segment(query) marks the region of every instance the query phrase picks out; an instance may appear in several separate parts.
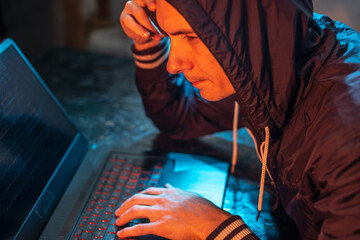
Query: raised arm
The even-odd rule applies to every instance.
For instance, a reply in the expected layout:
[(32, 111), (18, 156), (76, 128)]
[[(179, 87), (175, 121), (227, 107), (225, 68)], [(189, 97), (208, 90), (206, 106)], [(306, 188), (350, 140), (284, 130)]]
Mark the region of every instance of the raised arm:
[(132, 46), (136, 65), (136, 84), (141, 95), (146, 112), (160, 131), (175, 139), (188, 139), (223, 130), (228, 130), (232, 128), (232, 124), (234, 100), (230, 97), (218, 102), (211, 102), (207, 101), (200, 96), (197, 90), (186, 80), (182, 74), (174, 75), (169, 74), (166, 68), (170, 44), (168, 39), (156, 26), (156, 25), (147, 14), (152, 10), (155, 10), (155, 6), (149, 1), (128, 1), (121, 15), (121, 24), (125, 32), (134, 42)]

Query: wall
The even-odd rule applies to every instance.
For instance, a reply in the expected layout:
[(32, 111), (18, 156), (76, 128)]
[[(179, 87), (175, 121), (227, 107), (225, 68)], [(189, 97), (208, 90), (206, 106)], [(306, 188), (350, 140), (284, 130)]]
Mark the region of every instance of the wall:
[[(65, 0), (0, 0), (0, 37), (5, 33), (7, 37), (13, 38), (23, 50), (28, 57), (37, 57), (42, 55), (50, 48), (66, 46), (66, 16), (64, 8), (64, 4)], [(360, 32), (360, 16), (359, 12), (360, 6), (360, 0), (314, 0), (314, 11), (325, 14), (336, 20), (342, 21)], [(118, 24), (119, 16), (127, 0), (111, 0), (111, 6), (110, 13), (114, 21)], [(95, 12), (96, 4), (95, 0), (81, 0), (83, 9), (82, 12), (84, 22)]]
[(314, 11), (323, 14), (327, 15), (333, 19), (340, 21), (360, 32), (360, 0), (313, 0), (314, 7)]
[(24, 52), (30, 58), (42, 55), (52, 44), (52, 22), (51, 1), (47, 0), (1, 0), (2, 16), (4, 31), (6, 36), (14, 39)]

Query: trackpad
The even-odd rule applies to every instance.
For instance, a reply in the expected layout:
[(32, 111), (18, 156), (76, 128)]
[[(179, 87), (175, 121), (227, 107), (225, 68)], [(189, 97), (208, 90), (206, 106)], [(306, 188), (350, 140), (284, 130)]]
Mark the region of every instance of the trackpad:
[(169, 153), (168, 158), (173, 159), (172, 171), (169, 171), (168, 167), (164, 174), (164, 178), (161, 180), (160, 187), (166, 183), (169, 183), (175, 187), (188, 191), (195, 192), (208, 199), (218, 206), (222, 208), (223, 199), (227, 180), (229, 164), (215, 159), (213, 158), (196, 155), (177, 153)]

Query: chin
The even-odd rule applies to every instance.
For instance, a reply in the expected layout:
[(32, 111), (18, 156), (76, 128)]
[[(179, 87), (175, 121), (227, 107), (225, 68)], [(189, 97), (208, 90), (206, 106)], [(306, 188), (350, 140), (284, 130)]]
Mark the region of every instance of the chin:
[(200, 96), (201, 94), (202, 98), (206, 99), (208, 101), (219, 101), (224, 99), (228, 96), (219, 95), (211, 94), (202, 93), (200, 90)]

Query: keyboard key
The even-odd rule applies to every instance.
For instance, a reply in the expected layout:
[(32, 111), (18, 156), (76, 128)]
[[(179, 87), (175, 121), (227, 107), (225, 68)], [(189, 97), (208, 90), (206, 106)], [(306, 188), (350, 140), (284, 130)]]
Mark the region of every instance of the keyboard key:
[(104, 208), (109, 204), (105, 201), (98, 201), (96, 205), (98, 208)]
[(100, 195), (100, 198), (98, 199), (102, 200), (106, 200), (110, 199), (110, 195), (106, 194), (104, 194)]
[(129, 181), (137, 181), (139, 179), (139, 175), (136, 175), (132, 173), (133, 174), (131, 174), (129, 179), (131, 180)]
[(115, 179), (113, 180), (117, 181), (118, 175), (119, 174), (112, 173), (109, 178), (110, 179)]
[(95, 208), (92, 213), (94, 217), (95, 216), (99, 216), (102, 215), (103, 209), (99, 208)]
[(102, 177), (99, 182), (99, 184), (104, 185), (105, 185), (105, 184), (107, 180), (107, 178)]
[(91, 216), (92, 210), (86, 210), (83, 215), (84, 218), (89, 218)]
[(79, 224), (81, 226), (86, 226), (87, 222), (88, 222), (88, 218), (82, 218), (82, 219)]
[(133, 175), (140, 175), (141, 171), (142, 171), (141, 167), (135, 167), (132, 172)]
[(88, 223), (98, 223), (100, 219), (100, 217), (96, 216), (92, 216), (88, 219)]
[(156, 187), (157, 185), (157, 181), (151, 180), (148, 182), (148, 187)]
[(113, 215), (111, 214), (104, 214), (103, 216), (102, 214), (101, 221), (107, 222), (110, 222), (113, 217)]
[(153, 170), (154, 173), (160, 173), (162, 171), (162, 167), (155, 167)]
[(131, 172), (132, 168), (132, 165), (126, 164), (123, 169), (125, 170), (123, 171), (126, 171)]
[(94, 232), (94, 237), (97, 238), (103, 238), (107, 232), (104, 230), (99, 230), (99, 229)]
[(120, 202), (122, 202), (122, 203), (126, 201), (130, 196), (126, 195), (124, 195), (120, 198)]
[(120, 200), (119, 199), (115, 199), (113, 198), (108, 201), (108, 205), (112, 206), (116, 206)]
[(96, 230), (97, 226), (97, 224), (90, 224), (90, 223), (86, 225), (84, 229), (86, 231), (90, 232), (94, 232)]
[(128, 179), (131, 173), (130, 171), (123, 171), (122, 173), (121, 171), (120, 178), (124, 179)]
[(140, 175), (140, 179), (147, 180), (149, 180), (149, 178), (151, 174), (150, 172), (146, 171), (145, 171)]
[(139, 186), (146, 186), (147, 184), (147, 180), (141, 179), (140, 179), (137, 184)]
[[(114, 213), (119, 206), (130, 197), (137, 192), (143, 191), (146, 187), (157, 186), (160, 175), (164, 164), (160, 161), (154, 165), (143, 163), (147, 159), (130, 157), (125, 160), (120, 154), (114, 154), (107, 164), (104, 171), (95, 188), (95, 192), (91, 195), (90, 200), (83, 213), (83, 217), (71, 239), (85, 240), (96, 239), (119, 240), (115, 233), (120, 229), (115, 224), (116, 219)], [(141, 220), (137, 220), (120, 227), (122, 228), (145, 222)]]
[(108, 214), (114, 214), (116, 209), (116, 207), (112, 207), (108, 206), (105, 210), (105, 213)]
[(97, 192), (93, 194), (91, 200), (91, 201), (95, 201), (95, 202), (99, 199), (100, 193)]
[(113, 198), (117, 199), (115, 198), (119, 199), (120, 198), (122, 194), (120, 190), (120, 192), (116, 191), (117, 192), (114, 191), (111, 196), (111, 199), (115, 199)]
[(114, 190), (114, 186), (110, 186), (112, 187), (104, 187), (103, 190), (104, 193), (110, 193)]
[(74, 237), (80, 237), (83, 231), (83, 228), (81, 227), (79, 227), (75, 230)]
[(106, 233), (105, 238), (104, 236), (104, 240), (113, 240), (117, 239), (116, 235), (112, 233)]
[(137, 194), (138, 193), (146, 189), (146, 187), (144, 186), (138, 186), (136, 189)]
[(117, 185), (119, 185), (124, 186), (126, 183), (128, 179), (128, 178), (120, 176), (120, 178), (118, 180)]
[(124, 195), (131, 196), (135, 193), (134, 189), (130, 188), (126, 188), (124, 191)]
[(84, 231), (81, 236), (80, 239), (83, 240), (91, 240), (93, 234), (89, 232), (86, 232)]
[[(129, 188), (134, 189), (136, 186), (136, 182), (132, 181), (128, 181), (127, 186), (126, 184), (126, 188)], [(124, 190), (124, 194), (126, 191), (127, 190)]]
[(111, 233), (116, 234), (116, 232), (120, 229), (115, 225), (109, 225), (108, 229), (106, 230)]
[(109, 225), (109, 223), (107, 222), (100, 222), (97, 227), (99, 228), (97, 229), (106, 230), (107, 230), (107, 229)]
[(88, 203), (90, 204), (87, 205), (87, 209), (90, 210), (94, 209), (96, 206), (96, 201), (92, 201)]
[(106, 184), (111, 186), (114, 187), (115, 183), (116, 185), (117, 179), (108, 179), (106, 183)]

